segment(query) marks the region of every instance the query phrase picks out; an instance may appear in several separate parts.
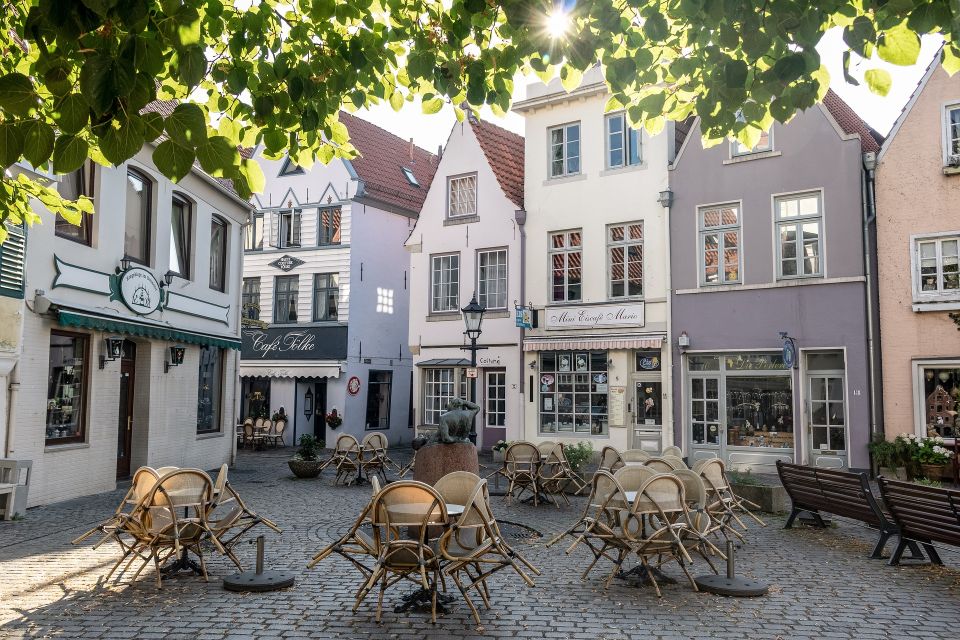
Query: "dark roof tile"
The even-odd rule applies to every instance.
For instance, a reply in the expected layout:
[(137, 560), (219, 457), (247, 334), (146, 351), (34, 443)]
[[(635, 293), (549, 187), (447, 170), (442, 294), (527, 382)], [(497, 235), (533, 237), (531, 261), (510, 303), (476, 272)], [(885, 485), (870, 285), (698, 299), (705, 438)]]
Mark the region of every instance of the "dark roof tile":
[(488, 122), (471, 118), (470, 122), (480, 145), (504, 193), (511, 202), (522, 208), (524, 204), (524, 137)]
[(882, 137), (874, 130), (844, 101), (830, 88), (823, 99), (824, 105), (844, 132), (851, 135), (856, 134), (860, 136), (862, 151), (867, 152), (877, 152), (880, 148), (879, 138), (882, 143)]

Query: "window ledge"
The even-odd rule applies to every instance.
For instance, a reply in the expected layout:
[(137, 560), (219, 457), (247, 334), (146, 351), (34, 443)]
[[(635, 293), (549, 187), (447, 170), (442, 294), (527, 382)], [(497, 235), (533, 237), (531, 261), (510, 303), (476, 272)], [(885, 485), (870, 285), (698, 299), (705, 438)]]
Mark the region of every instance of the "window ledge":
[(461, 319), (462, 315), (458, 312), (452, 312), (448, 313), (431, 313), (427, 315), (426, 320), (428, 322), (432, 322), (455, 321)]
[(912, 309), (914, 312), (947, 311), (953, 311), (960, 310), (960, 298), (950, 298), (948, 299), (940, 299), (936, 300), (928, 299), (914, 299)]
[(698, 294), (731, 291), (739, 291), (782, 288), (826, 284), (856, 283), (865, 282), (865, 276), (851, 276), (849, 277), (835, 277), (831, 278), (819, 277), (802, 278), (755, 284), (734, 284), (712, 285), (702, 285), (694, 289), (678, 289), (673, 292), (677, 295)]
[(496, 310), (491, 310), (484, 313), (483, 318), (486, 319), (492, 319), (507, 318), (513, 316), (509, 310), (498, 309)]
[(350, 243), (343, 243), (341, 244), (330, 244), (310, 246), (279, 248), (273, 247), (262, 249), (243, 249), (244, 255), (253, 255), (281, 253), (297, 253), (309, 251), (320, 250), (350, 249)]
[(723, 165), (728, 165), (767, 158), (778, 157), (783, 154), (779, 151), (768, 151), (764, 152), (761, 152), (736, 156), (723, 161)]
[(550, 178), (543, 181), (543, 186), (547, 186), (580, 181), (588, 179), (588, 174), (584, 173), (579, 174)]
[(44, 449), (44, 453), (53, 453), (62, 451), (66, 451), (84, 449), (90, 449), (90, 443), (68, 443), (66, 444), (61, 444), (45, 445)]
[(960, 166), (944, 166), (942, 170), (944, 175), (960, 175)]
[(445, 218), (443, 222), (443, 226), (452, 226), (477, 222), (480, 220), (479, 215), (474, 214), (474, 215), (465, 216), (449, 217)]
[(609, 168), (600, 172), (600, 177), (630, 173), (636, 171), (646, 170), (649, 165), (645, 162), (641, 162), (640, 164), (614, 168)]
[(196, 438), (198, 440), (205, 440), (209, 439), (223, 437), (225, 433), (221, 430), (219, 431), (211, 432), (207, 432), (197, 433)]

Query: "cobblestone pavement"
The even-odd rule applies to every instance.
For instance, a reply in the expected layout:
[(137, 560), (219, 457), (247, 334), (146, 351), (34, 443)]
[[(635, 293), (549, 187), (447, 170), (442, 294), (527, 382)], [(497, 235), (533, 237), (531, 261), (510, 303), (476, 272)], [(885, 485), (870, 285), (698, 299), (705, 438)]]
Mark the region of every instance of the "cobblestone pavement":
[[(116, 557), (116, 548), (71, 547), (69, 540), (111, 513), (123, 492), (119, 491), (30, 510), (25, 520), (0, 524), (0, 638), (132, 638), (236, 640), (251, 638), (605, 638), (952, 638), (960, 624), (960, 555), (945, 553), (946, 567), (918, 566), (891, 567), (867, 558), (873, 538), (870, 532), (845, 521), (828, 530), (782, 530), (782, 517), (770, 517), (767, 529), (751, 527), (746, 547), (737, 553), (738, 572), (769, 582), (770, 595), (757, 599), (731, 599), (695, 592), (683, 581), (664, 587), (664, 598), (658, 599), (651, 588), (617, 580), (604, 592), (598, 571), (582, 582), (579, 575), (589, 554), (581, 549), (566, 557), (560, 545), (547, 549), (544, 542), (575, 519), (584, 505), (581, 498), (571, 507), (512, 505), (495, 496), (492, 503), (499, 519), (531, 527), (544, 535), (539, 539), (516, 539), (513, 546), (543, 571), (534, 588), (526, 588), (515, 575), (504, 572), (492, 578), (493, 610), (481, 610), (484, 626), (475, 626), (466, 606), (459, 602), (433, 626), (425, 613), (396, 614), (392, 608), (407, 589), (401, 586), (387, 592), (382, 625), (374, 622), (375, 596), (351, 612), (358, 575), (336, 555), (312, 571), (304, 569), (309, 556), (348, 526), (370, 495), (367, 487), (334, 487), (330, 472), (316, 480), (295, 480), (285, 465), (286, 450), (242, 455), (230, 478), (251, 507), (275, 519), (284, 529), (282, 536), (268, 535), (267, 566), (296, 572), (297, 584), (287, 591), (262, 594), (239, 594), (223, 591), (218, 580), (235, 569), (219, 558), (211, 558), (209, 584), (194, 576), (169, 580), (157, 591), (151, 569), (136, 582), (101, 584), (101, 578)], [(242, 561), (253, 564), (253, 547), (241, 548)], [(703, 562), (694, 565), (694, 574), (708, 571)], [(666, 573), (683, 578), (675, 566)]]

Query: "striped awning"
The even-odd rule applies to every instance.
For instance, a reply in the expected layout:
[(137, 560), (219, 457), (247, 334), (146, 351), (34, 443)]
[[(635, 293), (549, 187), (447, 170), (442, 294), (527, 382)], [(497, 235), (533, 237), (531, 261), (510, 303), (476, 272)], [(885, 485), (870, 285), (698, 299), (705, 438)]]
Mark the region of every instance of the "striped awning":
[(177, 329), (168, 326), (151, 323), (147, 321), (125, 320), (61, 308), (56, 312), (60, 326), (101, 331), (174, 342), (179, 342), (239, 350), (241, 346), (239, 338), (233, 336), (215, 335)]
[(286, 363), (280, 362), (252, 363), (241, 360), (239, 372), (239, 377), (270, 378), (338, 378), (341, 373), (340, 365), (331, 363), (302, 363), (294, 362)]
[(572, 336), (567, 338), (547, 336), (543, 337), (529, 337), (524, 340), (523, 351), (581, 350), (587, 350), (596, 349), (601, 350), (634, 349), (647, 348), (658, 349), (662, 347), (664, 335), (642, 335), (638, 336), (612, 335), (605, 335), (601, 336)]

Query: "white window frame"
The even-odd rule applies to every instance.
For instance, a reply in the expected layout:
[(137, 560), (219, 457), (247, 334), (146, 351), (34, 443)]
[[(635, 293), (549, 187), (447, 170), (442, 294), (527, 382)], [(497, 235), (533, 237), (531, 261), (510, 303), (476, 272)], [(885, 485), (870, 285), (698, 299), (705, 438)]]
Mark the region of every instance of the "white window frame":
[[(605, 164), (607, 169), (619, 169), (643, 165), (643, 130), (631, 127), (624, 111), (606, 115), (604, 121), (605, 155)], [(611, 153), (614, 148), (612, 138), (614, 134), (610, 129), (610, 123), (615, 120), (620, 120), (622, 129), (619, 133), (622, 139), (620, 149), (622, 154), (620, 163), (616, 164), (611, 162)], [(632, 152), (636, 145), (636, 162), (631, 161)]]
[[(950, 128), (952, 112), (956, 111), (960, 114), (960, 102), (952, 102), (944, 104), (942, 112), (942, 127), (943, 161), (944, 167), (950, 167), (960, 170), (960, 164), (956, 165), (950, 165), (950, 159), (952, 152), (952, 143), (954, 139)], [(957, 134), (958, 147), (960, 145), (960, 130)], [(959, 148), (956, 154), (960, 154)]]
[[(431, 254), (429, 288), (430, 296), (430, 313), (459, 313), (460, 293), (460, 282), (461, 266), (460, 253)], [(439, 295), (435, 288), (444, 286), (444, 280), (437, 282), (434, 277), (438, 266), (442, 272), (451, 273), (456, 272), (456, 279), (447, 281), (446, 286), (456, 286), (455, 301), (453, 307), (438, 304), (445, 296)], [(443, 260), (452, 258), (456, 259), (455, 269), (451, 266), (443, 267)]]
[[(550, 127), (547, 130), (547, 174), (550, 179), (556, 179), (582, 174), (583, 146), (582, 129), (580, 121), (576, 121)], [(559, 144), (562, 151), (562, 169), (560, 173), (555, 173), (553, 169), (553, 158), (554, 148), (558, 145), (552, 141), (554, 131), (561, 131), (563, 138)], [(569, 149), (570, 139), (569, 132), (573, 128), (577, 128), (577, 138), (578, 152), (576, 156), (569, 155)], [(572, 172), (568, 166), (572, 158), (577, 158), (577, 168)]]
[[(484, 406), (485, 410), (484, 423), (486, 427), (495, 428), (504, 428), (506, 424), (506, 371), (501, 369), (491, 370), (485, 372), (485, 385), (484, 390), (485, 402)], [(493, 403), (497, 401), (503, 401), (503, 411), (499, 410)], [(490, 392), (491, 388), (496, 388), (498, 392), (497, 396), (492, 396)], [(498, 425), (496, 418), (503, 418)]]
[[(447, 217), (453, 219), (476, 216), (478, 212), (477, 172), (451, 176), (447, 177)], [(464, 190), (468, 193), (472, 190), (472, 202), (462, 198), (455, 203), (454, 194), (459, 193), (463, 196)], [(459, 191), (455, 188), (462, 183), (468, 185)], [(469, 184), (472, 180), (472, 186)]]
[[(499, 248), (491, 248), (478, 250), (476, 253), (476, 278), (475, 278), (478, 303), (483, 306), (488, 310), (503, 310), (508, 308), (509, 270), (509, 262), (508, 249), (504, 247)], [(485, 294), (481, 283), (484, 282), (481, 263), (481, 255), (502, 254), (503, 258), (502, 263), (503, 269), (502, 288), (503, 304), (489, 304), (489, 300), (491, 296), (489, 292)], [(486, 282), (497, 282), (499, 279), (487, 279)], [(498, 262), (497, 267), (501, 264)]]
[[(933, 234), (915, 235), (910, 237), (912, 284), (913, 298), (914, 302), (953, 302), (960, 301), (960, 289), (952, 290), (942, 288), (943, 260), (942, 242), (956, 240), (958, 244), (958, 251), (960, 251), (960, 231), (952, 231)], [(937, 267), (937, 291), (923, 291), (921, 285), (921, 265), (920, 250), (922, 243), (935, 243)]]
[[(732, 140), (729, 145), (730, 159), (758, 154), (771, 152), (775, 150), (774, 143), (774, 125), (771, 125), (770, 129), (766, 132), (767, 136), (767, 142), (766, 146), (760, 146), (760, 143), (752, 149), (745, 150), (741, 148), (741, 143), (737, 140)], [(744, 122), (745, 118), (738, 112), (737, 117), (738, 122)]]
[[(583, 229), (569, 229), (548, 232), (548, 304), (558, 304), (574, 302), (579, 302), (583, 300), (584, 273), (583, 248)], [(570, 268), (569, 255), (573, 253), (579, 253), (581, 258), (580, 263), (580, 296), (575, 299), (569, 298), (569, 274)], [(553, 298), (553, 260), (556, 255), (564, 255), (564, 293), (563, 298), (558, 300)], [(555, 235), (564, 235), (564, 247), (554, 249), (552, 240)], [(573, 232), (580, 235), (580, 244), (575, 247), (570, 247), (570, 236)]]
[[(437, 425), (441, 414), (445, 411), (446, 404), (445, 400), (455, 397), (457, 393), (457, 367), (429, 367), (423, 369), (422, 418), (422, 423), (426, 425)], [(439, 399), (439, 409), (434, 410), (428, 407), (432, 399)], [(443, 372), (449, 372), (449, 380), (437, 379), (431, 379), (435, 376), (442, 378)], [(447, 385), (450, 391), (449, 395), (444, 393), (443, 385)]]
[[(697, 207), (698, 253), (698, 281), (701, 287), (709, 287), (739, 284), (743, 282), (743, 239), (742, 224), (743, 218), (742, 201), (727, 202), (701, 205)], [(705, 236), (714, 234), (718, 235), (718, 280), (714, 282), (707, 282), (706, 277)], [(738, 254), (737, 279), (727, 279), (725, 265), (722, 259), (726, 251), (726, 233), (736, 233)], [(736, 208), (737, 214), (737, 222), (733, 224), (705, 227), (704, 213), (711, 210), (727, 208)]]
[[(644, 264), (645, 260), (643, 235), (644, 231), (643, 220), (606, 225), (607, 288), (608, 300), (643, 299), (645, 290), (645, 275)], [(641, 278), (640, 283), (641, 293), (633, 295), (628, 294), (629, 259), (628, 261), (629, 247), (639, 246), (640, 252), (640, 262)], [(624, 252), (624, 271), (622, 280), (624, 295), (613, 295), (613, 258), (612, 254), (614, 248), (622, 248)], [(623, 227), (623, 240), (611, 240), (611, 231), (617, 227)], [(631, 226), (640, 226), (640, 232), (641, 236), (639, 240), (629, 238), (629, 231)]]
[[(772, 195), (772, 203), (774, 226), (775, 264), (776, 281), (794, 280), (813, 278), (823, 278), (825, 274), (824, 201), (822, 189), (790, 193)], [(782, 270), (783, 266), (781, 235), (781, 227), (807, 224), (816, 221), (818, 227), (818, 235), (817, 272), (807, 274), (801, 272), (804, 261), (802, 250), (802, 241), (799, 232), (794, 240), (795, 244), (799, 244), (797, 254), (794, 259), (797, 263), (798, 273), (793, 275), (784, 275)], [(815, 195), (818, 205), (818, 214), (799, 214), (795, 217), (785, 218), (780, 217), (780, 202), (804, 199)]]
[[(947, 358), (941, 359), (927, 358), (912, 360), (911, 365), (913, 372), (913, 392), (914, 422), (912, 432), (919, 436), (927, 436), (926, 417), (926, 400), (924, 384), (924, 369), (929, 368), (938, 368), (943, 369), (960, 368), (960, 360)], [(947, 438), (947, 442), (952, 442), (954, 438)]]
[[(302, 211), (298, 208), (282, 210), (278, 212), (277, 217), (278, 232), (277, 237), (277, 244), (278, 248), (300, 248), (302, 245)], [(285, 229), (284, 220), (288, 216), (290, 220)], [(287, 231), (289, 230), (290, 239), (286, 239)]]

